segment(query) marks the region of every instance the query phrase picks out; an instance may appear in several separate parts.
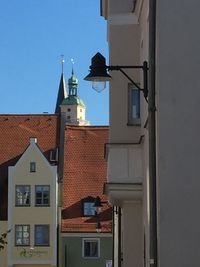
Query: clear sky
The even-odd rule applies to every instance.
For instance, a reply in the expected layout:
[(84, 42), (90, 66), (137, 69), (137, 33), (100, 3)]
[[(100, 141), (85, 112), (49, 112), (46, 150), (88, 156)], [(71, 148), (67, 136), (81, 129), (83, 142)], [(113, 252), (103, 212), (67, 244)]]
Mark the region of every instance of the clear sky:
[(0, 0), (0, 90), (1, 94), (0, 101), (0, 113), (8, 114), (17, 113), (36, 114), (45, 112), (54, 113), (61, 72), (61, 56), (63, 53), (65, 59), (64, 70), (66, 81), (70, 77), (72, 68), (71, 59), (74, 58), (74, 71), (79, 81), (78, 93), (85, 103), (87, 107), (86, 115), (88, 120), (94, 125), (103, 125), (108, 124), (108, 88), (99, 94), (92, 90), (89, 82), (82, 80), (88, 73), (91, 58), (97, 51), (107, 56), (106, 25), (104, 18), (100, 16), (100, 0)]

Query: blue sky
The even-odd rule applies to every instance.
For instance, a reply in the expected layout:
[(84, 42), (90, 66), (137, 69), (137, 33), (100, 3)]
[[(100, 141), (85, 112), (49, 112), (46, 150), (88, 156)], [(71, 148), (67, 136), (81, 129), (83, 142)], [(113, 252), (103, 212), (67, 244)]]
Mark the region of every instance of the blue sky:
[(103, 125), (108, 124), (108, 88), (99, 94), (92, 90), (89, 82), (82, 80), (88, 73), (91, 58), (97, 51), (108, 56), (108, 49), (106, 39), (106, 23), (103, 17), (100, 16), (100, 0), (0, 0), (0, 89), (1, 94), (0, 103), (0, 113), (12, 114), (13, 113), (26, 114), (47, 112), (54, 113), (55, 106), (61, 72), (61, 53), (65, 57), (64, 72), (66, 80), (70, 77), (72, 65), (71, 58), (75, 59), (74, 70), (79, 82), (78, 93), (85, 103), (87, 107), (87, 119), (94, 125)]

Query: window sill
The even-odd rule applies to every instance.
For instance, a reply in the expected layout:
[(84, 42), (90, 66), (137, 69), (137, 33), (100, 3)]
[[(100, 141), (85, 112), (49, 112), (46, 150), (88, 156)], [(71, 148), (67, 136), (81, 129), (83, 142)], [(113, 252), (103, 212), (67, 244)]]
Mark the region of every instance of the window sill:
[(50, 207), (50, 205), (45, 205), (43, 204), (39, 205), (41, 204), (36, 204), (35, 207)]

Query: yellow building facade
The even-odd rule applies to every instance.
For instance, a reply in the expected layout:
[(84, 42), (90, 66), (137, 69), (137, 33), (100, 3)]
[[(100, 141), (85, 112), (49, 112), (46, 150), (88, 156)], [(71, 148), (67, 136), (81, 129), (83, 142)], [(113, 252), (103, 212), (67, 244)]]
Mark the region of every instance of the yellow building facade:
[(6, 260), (5, 256), (2, 267), (37, 267), (52, 267), (56, 266), (57, 261), (56, 257), (57, 251), (56, 243), (57, 239), (57, 166), (50, 165), (38, 146), (36, 138), (30, 138), (30, 144), (16, 164), (15, 166), (10, 166), (8, 170), (8, 221), (7, 226), (4, 224), (4, 229), (10, 229), (11, 231), (8, 236), (8, 245), (3, 253), (8, 256)]

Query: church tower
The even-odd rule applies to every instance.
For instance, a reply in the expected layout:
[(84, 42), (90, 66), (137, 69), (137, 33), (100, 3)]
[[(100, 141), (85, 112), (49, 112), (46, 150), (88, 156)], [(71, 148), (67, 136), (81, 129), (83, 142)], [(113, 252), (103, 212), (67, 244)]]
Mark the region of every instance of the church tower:
[(89, 121), (85, 120), (85, 115), (86, 107), (83, 101), (82, 100), (78, 95), (77, 91), (78, 87), (78, 80), (75, 76), (72, 68), (72, 73), (70, 78), (68, 80), (68, 96), (63, 99), (60, 105), (60, 110), (61, 112), (65, 117), (66, 124), (71, 125), (81, 125), (79, 126), (89, 125)]

